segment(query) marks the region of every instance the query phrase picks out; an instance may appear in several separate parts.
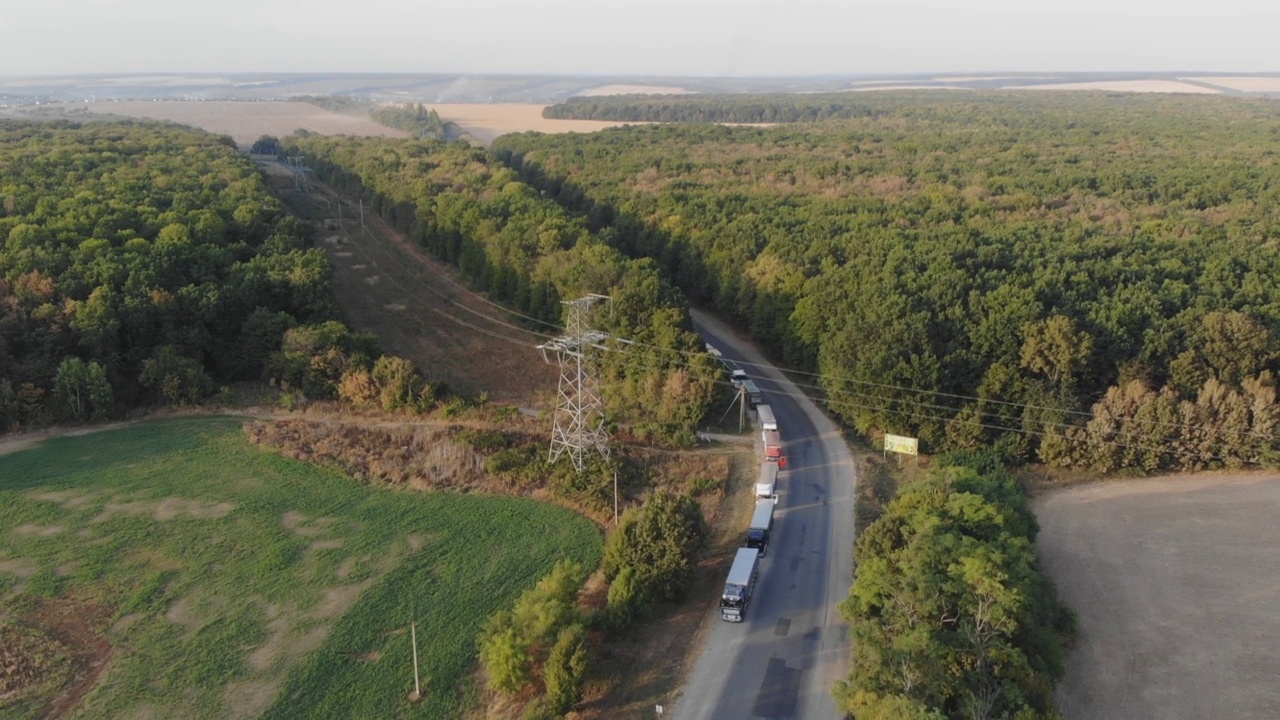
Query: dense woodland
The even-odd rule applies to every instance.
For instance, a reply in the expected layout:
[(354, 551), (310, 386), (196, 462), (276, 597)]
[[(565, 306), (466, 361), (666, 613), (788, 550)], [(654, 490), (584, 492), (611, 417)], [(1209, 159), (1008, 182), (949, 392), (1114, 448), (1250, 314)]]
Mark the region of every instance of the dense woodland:
[(1213, 97), (1108, 95), (1091, 93), (914, 93), (859, 96), (866, 117), (783, 127), (637, 126), (584, 135), (514, 134), (497, 139), (493, 150), (536, 186), (588, 219), (588, 227), (630, 256), (655, 258), (694, 302), (710, 305), (751, 333), (787, 365), (819, 373), (831, 408), (861, 432), (919, 435), (927, 452), (994, 444), (1009, 456), (1091, 467), (1198, 468), (1272, 460), (1277, 419), (1275, 376), (1280, 358), (1280, 106), (1270, 101)]
[(902, 720), (942, 720), (946, 718), (1057, 718), (1052, 688), (1064, 671), (1065, 646), (1075, 630), (1071, 613), (1057, 603), (1053, 588), (1038, 568), (1033, 544), (1039, 527), (1016, 480), (1004, 470), (995, 454), (988, 451), (944, 458), (928, 476), (905, 487), (876, 521), (860, 532), (855, 550), (858, 565), (849, 597), (840, 608), (851, 628), (853, 653), (850, 680), (837, 686), (836, 699), (851, 717)]
[(221, 382), (262, 377), (269, 355), (279, 350), (284, 332), (300, 323), (329, 318), (335, 310), (328, 262), (321, 250), (308, 248), (302, 227), (267, 193), (253, 164), (216, 136), (171, 125), (131, 123), (7, 123), (0, 126), (0, 310), (0, 429), (59, 419), (80, 420), (110, 416), (118, 407), (148, 400), (177, 403), (199, 399)]
[(690, 123), (781, 123), (812, 122), (835, 119), (869, 118), (893, 113), (895, 109), (881, 98), (865, 103), (866, 94), (845, 92), (808, 94), (632, 95), (575, 97), (543, 109), (543, 116), (550, 119), (570, 119), (635, 122)]
[(539, 193), (487, 151), (463, 144), (418, 140), (365, 139), (292, 136), (281, 141), (288, 152), (306, 154), (319, 177), (343, 191), (369, 196), (373, 208), (435, 257), (457, 267), (473, 285), (535, 320), (525, 325), (537, 335), (523, 334), (513, 327), (510, 336), (540, 343), (562, 332), (563, 300), (599, 292), (613, 297), (611, 309), (600, 308), (592, 322), (594, 327), (634, 342), (599, 354), (610, 416), (670, 439), (688, 440), (719, 391), (716, 366), (693, 334), (685, 301), (653, 259), (628, 259), (612, 244), (612, 230), (598, 235), (589, 231), (586, 222)]

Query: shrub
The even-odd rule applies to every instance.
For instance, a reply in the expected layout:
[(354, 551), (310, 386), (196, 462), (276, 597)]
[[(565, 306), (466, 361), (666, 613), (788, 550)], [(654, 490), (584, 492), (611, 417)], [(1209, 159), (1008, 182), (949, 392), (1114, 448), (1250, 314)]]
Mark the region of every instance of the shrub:
[(581, 701), (587, 660), (586, 633), (583, 624), (575, 624), (562, 628), (544, 666), (544, 680), (547, 700), (552, 711), (562, 715), (575, 708)]

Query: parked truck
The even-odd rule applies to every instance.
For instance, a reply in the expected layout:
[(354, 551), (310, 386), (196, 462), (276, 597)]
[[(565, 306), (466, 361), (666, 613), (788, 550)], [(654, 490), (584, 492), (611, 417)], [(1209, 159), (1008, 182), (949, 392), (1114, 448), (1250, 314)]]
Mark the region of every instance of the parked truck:
[(769, 462), (763, 462), (760, 467), (760, 474), (756, 485), (756, 489), (755, 493), (757, 498), (768, 498), (773, 500), (777, 500), (776, 489), (776, 485), (779, 468), (779, 463)]
[(767, 430), (763, 432), (763, 439), (765, 447), (764, 458), (766, 462), (773, 463), (780, 463), (782, 456), (781, 436), (778, 430)]
[(757, 580), (760, 552), (754, 548), (739, 548), (732, 565), (722, 594), (721, 603), (722, 620), (732, 622), (742, 622)]
[(753, 408), (757, 408), (762, 401), (762, 395), (760, 390), (754, 381), (748, 379), (743, 382), (743, 389), (747, 399), (749, 407)]
[(761, 429), (765, 431), (770, 430), (778, 430), (778, 426), (776, 418), (770, 405), (764, 404), (759, 404), (755, 407), (758, 419)]
[(775, 503), (774, 499), (757, 499), (755, 510), (748, 530), (746, 544), (748, 548), (757, 548), (761, 557), (766, 554), (773, 522), (773, 514)]

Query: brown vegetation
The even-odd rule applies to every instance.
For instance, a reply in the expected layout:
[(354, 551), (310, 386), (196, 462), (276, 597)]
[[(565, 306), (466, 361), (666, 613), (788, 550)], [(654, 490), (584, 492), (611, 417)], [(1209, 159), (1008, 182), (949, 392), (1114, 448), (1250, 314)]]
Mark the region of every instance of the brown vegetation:
[(76, 707), (93, 687), (112, 656), (112, 649), (102, 633), (109, 623), (109, 612), (102, 607), (73, 599), (35, 599), (32, 606), (17, 622), (0, 624), (0, 709), (26, 706), (32, 717), (40, 719), (61, 717)]

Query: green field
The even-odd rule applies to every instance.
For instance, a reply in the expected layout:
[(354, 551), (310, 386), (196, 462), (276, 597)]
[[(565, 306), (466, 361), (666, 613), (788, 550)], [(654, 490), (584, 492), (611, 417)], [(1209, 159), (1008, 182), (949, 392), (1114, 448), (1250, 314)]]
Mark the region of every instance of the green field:
[[(464, 706), (476, 637), (485, 618), (531, 586), (563, 556), (595, 567), (602, 541), (592, 522), (561, 508), (514, 498), (400, 492), (362, 486), (342, 475), (248, 446), (235, 419), (185, 419), (56, 440), (0, 459), (0, 617), (17, 615), (37, 596), (76, 597), (107, 606), (116, 618), (107, 634), (115, 652), (109, 667), (74, 717), (300, 717), (385, 718), (454, 716)], [(426, 697), (418, 706), (407, 703), (412, 677), (408, 624), (415, 617)]]

